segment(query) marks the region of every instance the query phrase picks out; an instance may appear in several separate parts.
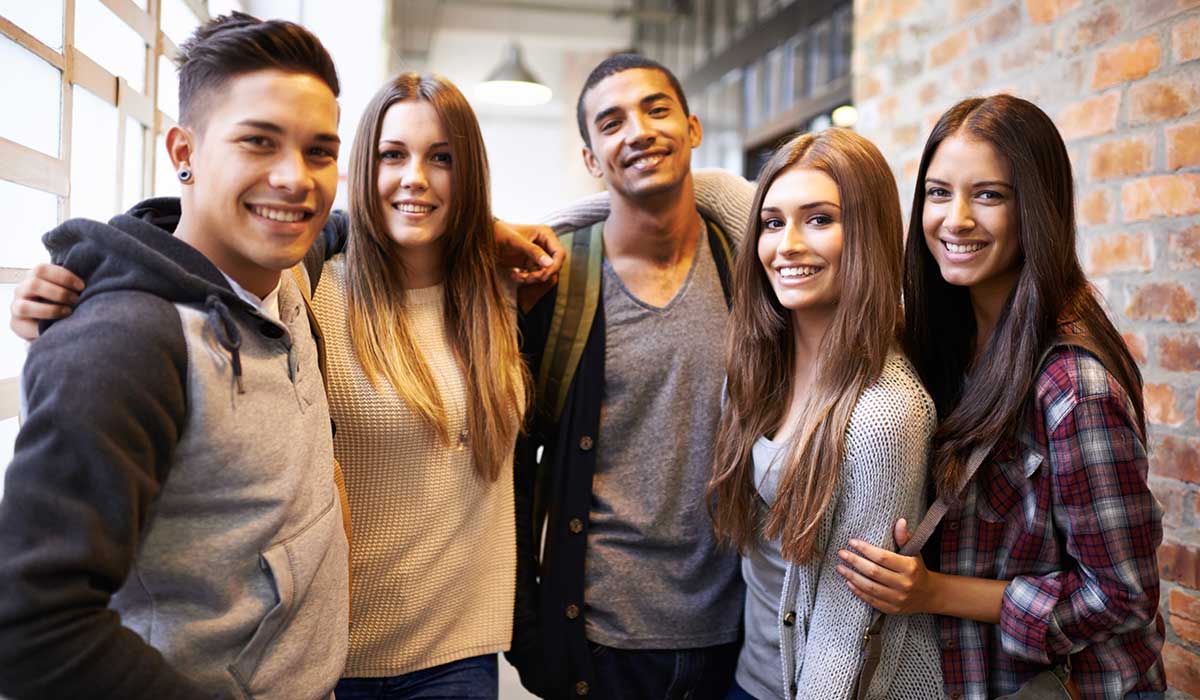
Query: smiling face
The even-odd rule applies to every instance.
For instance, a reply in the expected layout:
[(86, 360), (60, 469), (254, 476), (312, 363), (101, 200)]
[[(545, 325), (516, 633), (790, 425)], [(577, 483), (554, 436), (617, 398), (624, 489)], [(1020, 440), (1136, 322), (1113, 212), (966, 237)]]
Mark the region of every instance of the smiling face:
[(659, 70), (634, 68), (615, 73), (595, 84), (584, 97), (584, 108), (591, 146), (583, 149), (585, 163), (593, 177), (603, 178), (614, 195), (633, 199), (650, 196), (677, 189), (689, 175), (691, 151), (701, 143), (702, 131), (697, 116), (686, 114), (667, 76)]
[(840, 297), (839, 274), (843, 248), (842, 217), (840, 193), (834, 180), (822, 170), (794, 167), (781, 172), (772, 183), (764, 197), (760, 217), (760, 232), (757, 249), (760, 262), (781, 305), (794, 312), (828, 311), (835, 307)]
[(440, 118), (432, 105), (424, 100), (410, 99), (391, 104), (381, 123), (377, 155), (379, 159), (377, 186), (386, 220), (388, 235), (401, 249), (408, 275), (426, 277), (440, 267), (445, 234), (452, 198), (452, 163), (450, 142)]
[(1010, 165), (991, 144), (958, 134), (947, 138), (939, 145), (930, 162), (924, 183), (925, 195), (922, 216), (925, 242), (939, 266), (942, 277), (950, 284), (969, 287), (973, 296), (1006, 298), (1018, 279), (1022, 257), (1015, 193)]
[(328, 85), (315, 75), (266, 70), (235, 76), (210, 97), (212, 105), (194, 130), (175, 126), (168, 134), (168, 148), (177, 169), (186, 165), (194, 173), (190, 183), (183, 188), (184, 217), (180, 224), (182, 237), (210, 258), (220, 269), (250, 291), (261, 295), (275, 286), (280, 271), (296, 264), (306, 254), (327, 218), (337, 188), (338, 104)]

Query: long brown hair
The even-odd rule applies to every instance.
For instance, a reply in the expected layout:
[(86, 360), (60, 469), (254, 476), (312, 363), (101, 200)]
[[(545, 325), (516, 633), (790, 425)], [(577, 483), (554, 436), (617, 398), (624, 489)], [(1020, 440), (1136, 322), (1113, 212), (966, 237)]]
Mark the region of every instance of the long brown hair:
[[(942, 115), (927, 140), (918, 169), (906, 249), (904, 288), (906, 304), (905, 347), (943, 418), (934, 435), (933, 468), (940, 492), (954, 494), (967, 457), (977, 445), (1013, 434), (1032, 391), (1039, 358), (1066, 321), (1088, 338), (1087, 347), (1100, 354), (1099, 360), (1117, 379), (1133, 403), (1138, 430), (1145, 434), (1141, 375), (1123, 340), (1103, 311), (1077, 260), (1072, 171), (1067, 151), (1054, 122), (1033, 103), (1003, 93), (992, 97), (963, 100)], [(963, 381), (975, 348), (977, 329), (968, 288), (946, 282), (922, 235), (926, 172), (935, 153), (944, 139), (959, 134), (990, 144), (1011, 167), (1022, 258), (1018, 281), (1005, 303), (969, 385)]]
[(824, 172), (836, 183), (841, 200), (843, 245), (837, 310), (818, 352), (813, 384), (805, 399), (802, 422), (786, 449), (775, 500), (765, 514), (763, 536), (780, 538), (783, 556), (800, 563), (813, 556), (820, 524), (836, 490), (849, 418), (863, 390), (878, 378), (895, 339), (900, 320), (902, 220), (894, 177), (879, 150), (867, 139), (849, 130), (829, 129), (819, 133), (799, 136), (781, 148), (762, 170), (734, 275), (734, 293), (726, 350), (728, 400), (720, 420), (715, 451), (714, 474), (707, 491), (709, 506), (717, 534), (744, 553), (755, 545), (762, 512), (753, 481), (752, 448), (758, 438), (780, 429), (792, 392), (794, 347), (792, 314), (780, 304), (756, 253), (761, 230), (759, 215), (766, 193), (780, 173), (793, 168), (810, 168)]
[(448, 446), (451, 440), (445, 406), (427, 361), (412, 335), (405, 311), (402, 252), (390, 237), (377, 186), (380, 160), (378, 146), (383, 118), (393, 103), (419, 99), (432, 105), (447, 133), (450, 141), (452, 201), (446, 224), (444, 254), (445, 321), (451, 345), (467, 386), (468, 431), (473, 456), (479, 475), (495, 481), (508, 457), (521, 424), (520, 410), (528, 384), (517, 345), (515, 319), (499, 279), (490, 205), (487, 157), (477, 120), (465, 98), (453, 84), (441, 76), (406, 73), (396, 77), (376, 93), (360, 119), (351, 154), (349, 178), (350, 234), (346, 252), (348, 323), (354, 351), (368, 378), (378, 387), (383, 379), (428, 423)]

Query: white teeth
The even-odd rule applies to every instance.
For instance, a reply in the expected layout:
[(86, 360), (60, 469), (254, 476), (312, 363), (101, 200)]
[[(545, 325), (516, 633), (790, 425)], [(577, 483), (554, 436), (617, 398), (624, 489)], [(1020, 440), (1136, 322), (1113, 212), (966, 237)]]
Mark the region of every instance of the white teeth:
[(814, 275), (821, 271), (822, 267), (812, 266), (799, 266), (795, 267), (786, 267), (778, 269), (781, 277), (806, 277)]
[(641, 157), (635, 160), (632, 165), (638, 169), (643, 169), (654, 166), (660, 163), (663, 159), (663, 155), (650, 155)]
[(289, 223), (301, 221), (307, 215), (303, 212), (282, 210), (259, 206), (251, 206), (252, 212), (261, 217), (276, 221)]
[(425, 205), (408, 203), (402, 203), (395, 205), (396, 209), (404, 213), (415, 214), (426, 214), (433, 211), (434, 207), (429, 205)]
[(947, 241), (943, 241), (943, 244), (950, 253), (969, 253), (974, 252), (986, 247), (987, 243), (981, 242), (962, 244), (954, 243)]

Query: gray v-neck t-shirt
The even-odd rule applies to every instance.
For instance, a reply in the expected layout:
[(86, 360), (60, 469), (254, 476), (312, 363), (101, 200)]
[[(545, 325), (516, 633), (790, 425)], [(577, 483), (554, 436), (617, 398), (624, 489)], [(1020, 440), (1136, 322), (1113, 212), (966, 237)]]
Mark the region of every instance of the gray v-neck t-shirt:
[(674, 298), (663, 308), (646, 304), (628, 291), (606, 258), (603, 265), (603, 301), (606, 327), (605, 377), (585, 570), (586, 632), (589, 640), (607, 646), (626, 649), (672, 649), (711, 646), (737, 640), (743, 599), (737, 552), (717, 545), (703, 495), (710, 476), (724, 370), (724, 338), (728, 309), (706, 234), (703, 230), (688, 277)]

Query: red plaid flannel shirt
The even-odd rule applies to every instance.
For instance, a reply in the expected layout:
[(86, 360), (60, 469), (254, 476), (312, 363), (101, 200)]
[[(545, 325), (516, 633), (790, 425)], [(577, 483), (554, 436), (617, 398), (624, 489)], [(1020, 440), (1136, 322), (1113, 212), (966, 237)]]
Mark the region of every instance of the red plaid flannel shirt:
[(943, 573), (1011, 581), (1005, 592), (999, 626), (961, 619), (939, 618), (946, 697), (982, 699), (1013, 692), (1034, 675), (1070, 656), (1073, 678), (1086, 698), (1160, 697), (1165, 690), (1161, 653), (1165, 627), (1158, 611), (1159, 583), (1156, 550), (1162, 539), (1161, 510), (1148, 486), (1146, 453), (1124, 390), (1092, 355), (1074, 347), (1054, 350), (1036, 379), (1034, 407), (1015, 439), (995, 448), (958, 505), (943, 520), (940, 549)]

